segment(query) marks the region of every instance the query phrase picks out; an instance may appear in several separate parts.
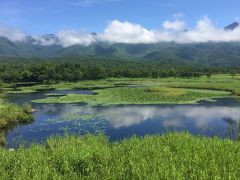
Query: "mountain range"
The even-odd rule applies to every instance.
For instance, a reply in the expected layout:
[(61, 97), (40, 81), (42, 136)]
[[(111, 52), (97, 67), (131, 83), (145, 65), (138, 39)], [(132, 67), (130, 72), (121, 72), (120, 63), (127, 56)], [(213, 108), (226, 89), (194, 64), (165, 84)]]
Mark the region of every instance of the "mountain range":
[[(123, 59), (132, 59), (142, 61), (151, 61), (167, 63), (180, 64), (184, 63), (191, 64), (199, 64), (209, 66), (240, 66), (240, 42), (223, 42), (215, 43), (211, 42), (205, 43), (178, 44), (173, 42), (165, 42), (149, 44), (134, 44), (118, 43), (112, 44), (101, 42), (97, 42), (88, 46), (79, 45), (75, 45), (68, 47), (64, 47), (59, 44), (57, 36), (53, 34), (48, 34), (41, 37), (43, 41), (50, 42), (52, 43), (48, 45), (39, 45), (34, 37), (28, 36), (25, 41), (19, 42), (13, 42), (4, 37), (0, 37), (0, 57), (3, 58), (43, 58), (51, 58), (71, 56), (90, 56), (113, 57), (117, 57)], [(223, 28), (226, 30), (233, 30), (239, 27), (239, 23), (235, 22)]]

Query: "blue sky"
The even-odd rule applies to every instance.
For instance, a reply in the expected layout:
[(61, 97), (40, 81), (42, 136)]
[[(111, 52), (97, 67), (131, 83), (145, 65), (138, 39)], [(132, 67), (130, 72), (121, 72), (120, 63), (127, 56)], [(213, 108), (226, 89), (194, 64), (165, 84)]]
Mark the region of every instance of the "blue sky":
[(41, 34), (50, 33), (55, 33), (61, 30), (67, 29), (84, 30), (91, 32), (102, 32), (110, 22), (114, 20), (125, 21), (138, 24), (150, 29), (160, 28), (165, 20), (172, 20), (174, 14), (181, 13), (185, 15), (184, 20), (188, 26), (193, 27), (200, 18), (206, 15), (212, 20), (217, 27), (222, 27), (234, 21), (236, 17), (240, 17), (240, 13), (239, 9), (240, 5), (240, 0), (156, 0), (37, 0), (0, 0), (0, 24), (8, 26), (16, 27), (27, 33)]

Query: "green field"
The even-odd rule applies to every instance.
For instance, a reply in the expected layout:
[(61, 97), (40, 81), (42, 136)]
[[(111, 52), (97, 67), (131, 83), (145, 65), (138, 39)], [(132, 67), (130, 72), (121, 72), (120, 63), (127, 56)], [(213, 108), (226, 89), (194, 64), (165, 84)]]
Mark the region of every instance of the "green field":
[(14, 151), (10, 151), (0, 148), (0, 160), (1, 164), (0, 169), (1, 179), (238, 179), (240, 176), (240, 143), (227, 140), (222, 140), (215, 138), (210, 138), (196, 137), (183, 133), (181, 134), (169, 134), (161, 136), (147, 136), (141, 139), (135, 137), (118, 142), (110, 143), (104, 136), (91, 136), (79, 137), (69, 136), (62, 138), (52, 138), (44, 145), (34, 145), (29, 148), (21, 148)]

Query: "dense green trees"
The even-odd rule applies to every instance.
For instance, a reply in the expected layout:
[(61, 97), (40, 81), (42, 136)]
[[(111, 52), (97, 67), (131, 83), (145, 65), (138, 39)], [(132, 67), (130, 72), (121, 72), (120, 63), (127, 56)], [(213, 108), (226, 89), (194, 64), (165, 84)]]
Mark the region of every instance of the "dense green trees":
[(116, 58), (106, 58), (84, 57), (66, 57), (64, 58), (48, 59), (44, 60), (36, 59), (21, 60), (17, 59), (0, 60), (0, 82), (50, 82), (69, 81), (73, 82), (78, 81), (89, 79), (101, 79), (109, 77), (150, 77), (154, 78), (163, 77), (176, 77), (193, 78), (197, 78), (203, 75), (206, 75), (211, 78), (211, 74), (218, 73), (226, 73), (233, 72), (238, 73), (240, 72), (240, 68), (222, 68), (212, 67), (208, 68), (184, 65), (169, 65), (146, 61), (132, 61), (120, 60)]

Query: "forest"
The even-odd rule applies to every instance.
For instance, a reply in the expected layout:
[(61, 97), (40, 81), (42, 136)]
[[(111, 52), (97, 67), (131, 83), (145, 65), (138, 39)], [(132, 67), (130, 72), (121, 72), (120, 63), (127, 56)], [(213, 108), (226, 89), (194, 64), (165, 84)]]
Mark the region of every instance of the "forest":
[(5, 83), (20, 82), (32, 82), (47, 83), (70, 82), (75, 82), (83, 80), (94, 80), (115, 77), (119, 78), (123, 77), (132, 78), (158, 78), (171, 77), (194, 78), (198, 78), (203, 75), (206, 75), (210, 78), (212, 74), (219, 74), (221, 73), (234, 75), (240, 72), (240, 67), (216, 67), (198, 66), (182, 64), (166, 64), (150, 61), (128, 61), (111, 57), (97, 57), (60, 57), (62, 58), (44, 59), (15, 59), (17, 58), (0, 59), (0, 81)]

